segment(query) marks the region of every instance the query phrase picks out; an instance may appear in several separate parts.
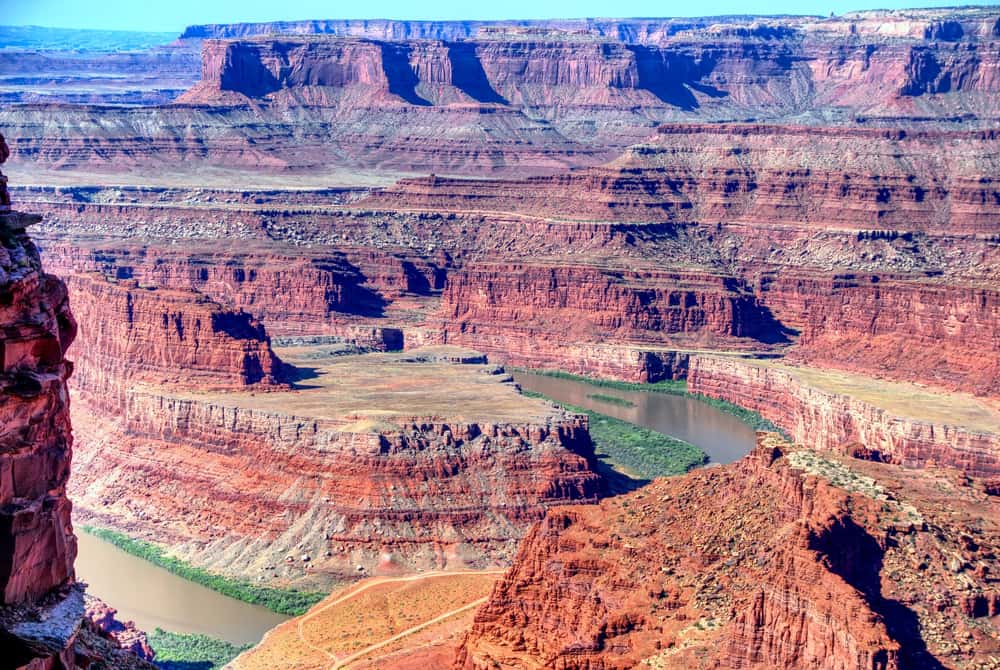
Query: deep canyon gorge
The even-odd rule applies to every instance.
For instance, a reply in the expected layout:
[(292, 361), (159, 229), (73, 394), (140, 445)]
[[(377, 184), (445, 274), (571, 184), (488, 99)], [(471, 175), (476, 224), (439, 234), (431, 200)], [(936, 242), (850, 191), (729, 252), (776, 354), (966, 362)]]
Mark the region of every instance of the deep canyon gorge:
[(0, 642), (13, 669), (173, 667), (162, 634), (118, 619), (74, 571), (78, 534), (113, 544), (199, 584), (293, 617), (226, 657), (231, 668), (557, 669), (700, 668), (875, 670), (996, 668), (1000, 651), (1000, 176), (1000, 14), (994, 6), (805, 16), (523, 21), (318, 21), (197, 25), (155, 43), (67, 49), (52, 32), (0, 47), (0, 148), (10, 180), (0, 183)]

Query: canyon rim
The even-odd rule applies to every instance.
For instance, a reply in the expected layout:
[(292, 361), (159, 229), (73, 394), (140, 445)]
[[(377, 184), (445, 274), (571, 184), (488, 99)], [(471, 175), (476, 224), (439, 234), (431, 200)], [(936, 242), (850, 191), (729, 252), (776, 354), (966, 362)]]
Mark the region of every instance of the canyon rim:
[(601, 670), (697, 668), (875, 670), (1000, 668), (1000, 59), (1000, 10), (985, 6), (854, 11), (837, 15), (505, 20), (287, 20), (201, 24), (160, 32), (0, 26), (0, 316), (0, 667), (22, 670), (109, 668)]

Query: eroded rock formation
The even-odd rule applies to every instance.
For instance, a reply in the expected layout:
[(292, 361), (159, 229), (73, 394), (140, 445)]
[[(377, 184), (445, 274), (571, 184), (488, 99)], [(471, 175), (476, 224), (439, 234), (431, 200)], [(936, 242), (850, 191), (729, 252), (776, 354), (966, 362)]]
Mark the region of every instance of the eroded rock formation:
[[(328, 588), (333, 581), (403, 570), (493, 566), (511, 556), (523, 532), (553, 504), (596, 499), (603, 482), (593, 470), (594, 457), (585, 419), (519, 396), (511, 383), (477, 356), (458, 355), (455, 363), (409, 351), (405, 354), (341, 357), (325, 365), (321, 359), (302, 359), (302, 364), (317, 365), (318, 374), (293, 390), (262, 395), (185, 393), (165, 387), (135, 386), (126, 392), (124, 410), (116, 421), (78, 419), (78, 463), (73, 485), (80, 513), (93, 522), (157, 541), (196, 563), (229, 574)], [(432, 409), (416, 410), (414, 394), (433, 386), (446, 398), (458, 393), (451, 409), (443, 400), (423, 399)]]
[(270, 349), (270, 341), (262, 325), (245, 312), (225, 309), (197, 293), (142, 286), (135, 280), (110, 280), (98, 275), (73, 275), (67, 279), (76, 314), (90, 326), (83, 332), (78, 362), (80, 373), (75, 380), (76, 388), (111, 401), (109, 394), (117, 397), (134, 384), (146, 383), (180, 385), (186, 388), (220, 389), (278, 385), (282, 376), (282, 364)]
[[(6, 194), (6, 178), (0, 177), (4, 206), (0, 214), (0, 438), (0, 645), (3, 667), (36, 670), (87, 668), (96, 660), (111, 668), (153, 668), (104, 640), (85, 618), (83, 589), (75, 583), (73, 565), (77, 550), (71, 519), (71, 505), (66, 492), (72, 449), (67, 381), (73, 366), (64, 357), (78, 330), (69, 308), (66, 287), (59, 279), (43, 271), (37, 250), (26, 232), (26, 227), (39, 222), (39, 217), (10, 210)], [(0, 164), (8, 155), (6, 143), (0, 135)]]
[[(795, 442), (816, 450), (845, 452), (860, 444), (877, 459), (912, 467), (949, 466), (979, 478), (997, 478), (1000, 474), (1000, 414), (985, 405), (980, 406), (941, 394), (924, 400), (918, 387), (903, 385), (888, 385), (883, 388), (862, 376), (861, 385), (846, 385), (834, 376), (818, 371), (721, 357), (697, 356), (689, 363), (688, 388), (692, 392), (726, 400), (758, 412), (788, 432)], [(949, 399), (965, 411), (949, 414)], [(883, 405), (886, 401), (896, 408), (895, 412)]]
[(523, 543), (514, 565), (478, 613), (455, 668), (686, 668), (690, 667), (789, 668), (817, 667), (856, 670), (907, 668), (982, 667), (998, 649), (997, 632), (985, 604), (996, 590), (991, 577), (999, 535), (996, 514), (985, 494), (945, 471), (912, 474), (892, 466), (797, 451), (773, 436), (763, 436), (757, 449), (739, 463), (657, 481), (642, 490), (592, 506), (552, 510)]
[[(976, 8), (900, 13), (863, 13), (848, 17), (740, 17), (684, 20), (620, 20), (549, 22), (533, 25), (420, 22), (319, 22), (253, 26), (193, 27), (173, 51), (184, 53), (201, 40), (202, 79), (179, 99), (180, 105), (115, 110), (82, 106), (59, 110), (61, 124), (45, 123), (54, 110), (32, 105), (17, 105), (0, 111), (0, 122), (18, 130), (17, 152), (41, 165), (66, 167), (153, 168), (186, 160), (220, 167), (326, 169), (331, 165), (454, 174), (511, 172), (550, 173), (572, 166), (599, 164), (646, 136), (658, 123), (755, 119), (813, 124), (926, 126), (928, 122), (991, 127), (997, 116), (996, 12)], [(160, 68), (164, 79), (177, 81), (176, 59), (161, 56), (134, 59)], [(101, 134), (91, 138), (78, 131), (94, 113), (102, 114)], [(190, 134), (193, 118), (205, 130)]]

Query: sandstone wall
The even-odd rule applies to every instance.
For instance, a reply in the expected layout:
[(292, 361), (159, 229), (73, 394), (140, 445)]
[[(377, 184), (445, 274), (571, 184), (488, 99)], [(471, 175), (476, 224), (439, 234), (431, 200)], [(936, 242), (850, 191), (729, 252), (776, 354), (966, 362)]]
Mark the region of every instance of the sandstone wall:
[(894, 639), (864, 591), (871, 587), (848, 575), (839, 575), (837, 561), (826, 556), (825, 538), (876, 542), (849, 518), (841, 491), (804, 482), (797, 473), (773, 462), (777, 452), (761, 447), (738, 464), (656, 482), (647, 489), (594, 506), (553, 510), (527, 536), (512, 567), (480, 610), (453, 667), (466, 669), (543, 667), (623, 669), (637, 667), (646, 658), (652, 667), (679, 668), (706, 661), (731, 668), (835, 668), (839, 670), (898, 669), (900, 643)]
[(940, 422), (902, 418), (857, 398), (828, 392), (813, 387), (784, 371), (729, 358), (698, 356), (691, 360), (688, 377), (688, 389), (692, 392), (726, 400), (758, 412), (788, 432), (795, 442), (813, 449), (843, 452), (851, 445), (859, 443), (891, 462), (918, 468), (936, 464), (955, 467), (973, 476), (991, 478), (1000, 474), (1000, 436), (993, 433), (978, 432)]
[[(779, 327), (751, 293), (741, 289), (736, 279), (697, 272), (638, 272), (602, 270), (587, 266), (478, 263), (451, 274), (442, 297), (441, 315), (444, 340), (494, 352), (508, 360), (537, 367), (574, 366), (568, 347), (584, 356), (576, 365), (580, 369), (614, 371), (636, 378), (657, 379), (657, 367), (672, 368), (667, 354), (659, 356), (651, 350), (639, 353), (642, 343), (672, 343), (672, 336), (680, 335), (689, 343), (725, 342), (732, 345), (738, 339), (772, 341)], [(617, 352), (597, 344), (602, 342), (634, 346)]]
[(998, 223), (997, 149), (1000, 137), (995, 130), (942, 132), (729, 124), (672, 124), (659, 127), (656, 136), (627, 150), (607, 166), (546, 177), (486, 182), (439, 177), (405, 180), (384, 192), (373, 192), (365, 202), (427, 208), (461, 208), (516, 212), (571, 218), (642, 222), (750, 223), (757, 225), (789, 224), (874, 230), (926, 231), (949, 234), (994, 234)]
[(602, 481), (592, 470), (593, 449), (582, 418), (562, 415), (540, 423), (519, 425), (452, 422), (415, 417), (397, 427), (362, 428), (286, 414), (229, 406), (220, 401), (180, 398), (149, 391), (131, 391), (123, 417), (109, 430), (105, 424), (81, 423), (81, 464), (73, 486), (89, 519), (164, 543), (199, 565), (248, 578), (299, 580), (311, 587), (326, 587), (334, 580), (387, 571), (494, 565), (511, 556), (520, 537), (548, 506), (561, 502), (596, 499)]
[(530, 109), (544, 108), (560, 115), (559, 107), (602, 108), (632, 104), (654, 109), (671, 107), (691, 111), (702, 107), (751, 110), (778, 115), (806, 107), (850, 108), (884, 114), (912, 115), (937, 103), (934, 96), (945, 95), (979, 112), (996, 109), (990, 99), (1000, 84), (995, 74), (996, 56), (991, 35), (971, 32), (952, 42), (918, 34), (895, 34), (892, 38), (855, 32), (853, 42), (830, 31), (822, 34), (780, 25), (765, 27), (753, 24), (729, 30), (683, 31), (652, 44), (628, 44), (628, 38), (540, 31), (487, 34), (462, 41), (315, 37), (304, 34), (203, 42), (202, 81), (181, 99), (187, 102), (227, 104), (248, 98), (267, 98), (282, 102), (336, 104), (348, 97), (354, 103), (439, 105), (457, 102), (499, 104)]
[[(4, 175), (0, 174), (0, 401), (0, 665), (17, 670), (84, 669), (95, 663), (117, 670), (153, 670), (150, 665), (101, 638), (85, 618), (83, 587), (75, 583), (74, 565), (77, 549), (67, 488), (73, 447), (67, 382), (74, 365), (64, 357), (77, 335), (77, 324), (70, 310), (66, 285), (43, 270), (37, 249), (25, 231), (28, 225), (39, 223), (40, 217), (11, 210)], [(10, 153), (0, 134), (0, 164)]]
[(76, 387), (99, 398), (110, 407), (121, 401), (129, 387), (143, 382), (215, 389), (278, 384), (282, 374), (281, 364), (270, 348), (270, 341), (262, 325), (246, 313), (222, 308), (196, 293), (142, 287), (136, 280), (110, 280), (98, 275), (72, 275), (68, 282), (79, 320), (86, 325), (79, 354)]
[(71, 505), (64, 491), (69, 473), (72, 442), (66, 381), (73, 367), (62, 357), (76, 335), (76, 324), (69, 310), (66, 287), (56, 278), (43, 272), (37, 252), (23, 228), (38, 218), (10, 212), (0, 214), (0, 231), (6, 243), (0, 254), (0, 310), (3, 394), (0, 398), (0, 503), (4, 509), (0, 517), (0, 605), (33, 602), (57, 587), (72, 583), (76, 543), (70, 520)]
[(781, 321), (799, 331), (798, 345), (791, 358), (810, 364), (927, 383), (939, 387), (990, 397), (1000, 396), (1000, 293), (987, 284), (950, 284), (930, 279), (900, 279), (890, 276), (842, 274), (831, 277), (811, 277), (791, 272), (779, 274), (761, 283), (761, 297)]

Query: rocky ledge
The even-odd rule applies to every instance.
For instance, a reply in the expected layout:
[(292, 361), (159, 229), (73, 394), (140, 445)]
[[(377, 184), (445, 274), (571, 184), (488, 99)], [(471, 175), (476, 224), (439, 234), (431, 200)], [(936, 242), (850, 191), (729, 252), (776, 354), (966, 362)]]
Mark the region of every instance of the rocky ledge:
[(602, 488), (585, 419), (520, 395), (507, 375), (475, 353), (448, 346), (402, 353), (322, 356), (325, 345), (308, 345), (278, 350), (301, 371), (290, 390), (207, 392), (146, 384), (134, 386), (126, 393), (125, 408), (117, 420), (78, 418), (79, 445), (73, 487), (79, 513), (90, 522), (155, 541), (197, 565), (243, 578), (324, 588), (341, 579), (414, 570), (493, 567), (511, 558), (523, 533), (555, 503), (595, 501)]
[(886, 382), (864, 376), (766, 361), (739, 360), (729, 357), (696, 356), (690, 363), (688, 385), (690, 391), (729, 401), (758, 412), (788, 432), (796, 443), (821, 451), (862, 454), (866, 457), (916, 468), (946, 466), (958, 469), (971, 476), (993, 480), (1000, 477), (1000, 412), (990, 403), (966, 394), (938, 392), (912, 384)]
[(896, 670), (900, 668), (986, 668), (1000, 649), (1000, 637), (994, 619), (998, 594), (994, 577), (1000, 534), (996, 510), (983, 491), (953, 471), (910, 471), (895, 466), (800, 450), (772, 435), (761, 434), (755, 451), (738, 463), (656, 481), (644, 489), (591, 506), (553, 509), (526, 537), (513, 566), (477, 614), (454, 666), (463, 669), (561, 668), (566, 670), (706, 667), (787, 669), (817, 667), (839, 670)]

